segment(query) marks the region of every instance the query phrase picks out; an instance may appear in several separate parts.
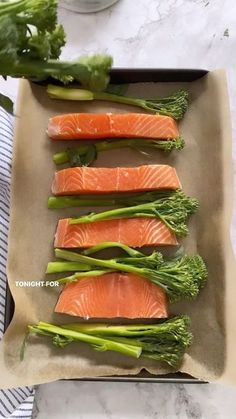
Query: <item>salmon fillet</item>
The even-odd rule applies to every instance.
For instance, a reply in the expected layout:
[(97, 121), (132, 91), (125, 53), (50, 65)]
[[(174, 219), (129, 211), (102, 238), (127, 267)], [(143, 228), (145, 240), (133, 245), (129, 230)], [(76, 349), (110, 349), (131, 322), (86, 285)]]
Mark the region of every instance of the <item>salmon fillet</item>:
[(52, 193), (56, 195), (69, 195), (102, 193), (150, 191), (161, 189), (169, 189), (174, 190), (182, 187), (176, 172), (175, 168), (167, 165), (142, 165), (144, 166), (123, 168), (122, 167), (114, 168), (104, 168), (82, 167), (69, 168), (61, 170), (55, 173), (52, 188)]
[(179, 136), (179, 133), (177, 125), (174, 119), (168, 116), (136, 113), (122, 113), (124, 114), (110, 113), (75, 113), (73, 114), (64, 114), (53, 117), (49, 119), (48, 128), (47, 132), (50, 138), (55, 140), (76, 139), (91, 139), (114, 138), (138, 138), (161, 139), (173, 139)]
[(69, 224), (69, 219), (63, 219), (59, 220), (55, 236), (54, 247), (65, 248), (88, 248), (102, 242), (110, 241), (122, 243), (131, 247), (155, 246), (162, 245), (177, 245), (178, 243), (175, 234), (160, 220), (156, 218), (147, 218), (142, 217), (138, 218), (107, 220), (88, 223), (74, 224)]
[(119, 317), (132, 319), (137, 318), (164, 318), (168, 317), (168, 308), (167, 297), (165, 293), (161, 288), (147, 280), (134, 274), (109, 273), (101, 276), (86, 278), (81, 279), (77, 282), (66, 285), (60, 295), (55, 308), (55, 312), (62, 313), (85, 318), (115, 318)]

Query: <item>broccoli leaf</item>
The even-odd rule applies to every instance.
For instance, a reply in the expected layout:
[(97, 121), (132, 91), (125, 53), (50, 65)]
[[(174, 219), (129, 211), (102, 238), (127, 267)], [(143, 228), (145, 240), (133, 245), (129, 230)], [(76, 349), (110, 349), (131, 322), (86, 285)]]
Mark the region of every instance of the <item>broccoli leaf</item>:
[(9, 113), (13, 115), (13, 105), (14, 107), (12, 100), (8, 97), (0, 93), (0, 107), (1, 107)]
[[(57, 0), (30, 0), (0, 1), (0, 73), (5, 79), (7, 76), (16, 77), (22, 77), (39, 81), (52, 77), (66, 83), (70, 82), (74, 80), (96, 91), (102, 90), (106, 88), (109, 81), (109, 73), (112, 63), (112, 57), (105, 55), (97, 55), (86, 57), (82, 57), (74, 62), (62, 61), (58, 59), (61, 53), (61, 49), (65, 44), (65, 33), (63, 27), (57, 23)], [(12, 102), (7, 98), (1, 95), (1, 106), (11, 112), (13, 111)], [(95, 157), (94, 151), (90, 151), (91, 159)]]
[(109, 82), (109, 77), (108, 73), (112, 65), (112, 57), (107, 55), (94, 55), (92, 56), (83, 56), (79, 59), (79, 63), (83, 66), (83, 71), (80, 75), (79, 80), (84, 87), (88, 87), (89, 89), (97, 91), (104, 90)]

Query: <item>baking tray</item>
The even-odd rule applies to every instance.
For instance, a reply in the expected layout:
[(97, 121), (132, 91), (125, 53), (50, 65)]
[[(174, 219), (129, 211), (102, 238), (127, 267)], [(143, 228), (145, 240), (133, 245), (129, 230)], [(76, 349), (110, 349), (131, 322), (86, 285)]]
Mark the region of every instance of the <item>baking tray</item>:
[[(151, 68), (153, 69), (137, 68), (138, 69), (123, 68), (115, 69), (117, 68), (111, 70), (111, 83), (118, 84), (149, 82), (189, 82), (194, 81), (204, 76), (208, 73), (208, 70), (202, 69), (159, 69)], [(162, 375), (153, 375), (145, 371), (143, 371), (135, 376), (122, 376), (100, 377), (78, 379), (81, 381), (115, 382), (139, 382), (162, 383), (183, 383), (188, 384), (205, 383), (204, 381), (198, 380), (186, 374), (179, 373), (160, 376)], [(5, 315), (4, 330), (6, 330), (12, 319), (14, 311), (14, 302), (9, 288), (7, 283), (6, 294), (6, 304)]]

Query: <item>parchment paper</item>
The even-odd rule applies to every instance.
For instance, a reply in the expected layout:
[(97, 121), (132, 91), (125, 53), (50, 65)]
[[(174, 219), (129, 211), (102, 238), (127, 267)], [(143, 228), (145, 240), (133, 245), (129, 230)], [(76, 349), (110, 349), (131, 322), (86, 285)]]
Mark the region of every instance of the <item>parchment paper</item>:
[[(28, 345), (24, 361), (20, 362), (19, 353), (27, 324), (36, 323), (40, 320), (58, 323), (72, 321), (69, 316), (54, 314), (53, 310), (59, 293), (59, 288), (17, 288), (15, 281), (44, 280), (47, 262), (53, 259), (53, 239), (58, 219), (83, 212), (75, 209), (51, 211), (47, 209), (47, 201), (55, 168), (51, 158), (54, 152), (65, 147), (65, 143), (50, 142), (45, 133), (49, 116), (68, 112), (139, 111), (123, 105), (59, 102), (48, 99), (45, 88), (22, 81), (19, 95), (15, 131), (11, 199), (11, 219), (9, 237), (8, 280), (15, 303), (14, 317), (0, 345), (0, 387), (5, 388), (42, 383), (64, 378), (72, 378), (113, 375), (136, 374), (143, 368), (156, 375), (174, 371), (170, 368), (150, 360), (137, 360), (111, 352), (99, 353), (82, 344), (72, 344), (63, 349), (54, 348), (47, 338), (32, 338)], [(198, 378), (210, 381), (219, 380), (236, 384), (236, 360), (234, 353), (236, 338), (236, 294), (235, 265), (229, 237), (232, 197), (231, 128), (225, 75), (223, 71), (215, 71), (193, 83), (137, 84), (131, 85), (127, 94), (150, 97), (169, 93), (182, 86), (190, 91), (190, 106), (179, 128), (186, 141), (186, 148), (179, 153), (175, 152), (166, 157), (160, 152), (153, 152), (151, 158), (127, 149), (103, 153), (96, 162), (96, 166), (124, 166), (164, 162), (175, 166), (185, 191), (200, 200), (200, 210), (190, 221), (190, 235), (182, 241), (188, 253), (200, 253), (206, 261), (209, 272), (208, 282), (196, 301), (186, 301), (171, 306), (172, 314), (185, 313), (191, 316), (194, 342), (184, 359), (181, 371)]]

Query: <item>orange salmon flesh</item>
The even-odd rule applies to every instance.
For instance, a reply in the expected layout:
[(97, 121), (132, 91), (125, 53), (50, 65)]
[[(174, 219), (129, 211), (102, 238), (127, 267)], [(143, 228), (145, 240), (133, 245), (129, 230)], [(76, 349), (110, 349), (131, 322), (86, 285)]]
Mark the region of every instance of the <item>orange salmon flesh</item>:
[(144, 166), (132, 167), (104, 168), (82, 167), (69, 168), (61, 170), (55, 173), (52, 188), (52, 193), (56, 195), (75, 195), (80, 194), (126, 192), (150, 191), (164, 189), (169, 189), (174, 190), (182, 187), (176, 172), (175, 168), (167, 165), (142, 165)]
[(159, 287), (148, 280), (133, 274), (109, 273), (101, 276), (86, 278), (81, 279), (77, 282), (66, 285), (60, 295), (54, 312), (67, 314), (84, 318), (117, 318), (117, 317), (134, 319), (135, 318), (164, 318), (168, 317), (168, 306), (167, 297), (164, 291)]
[(72, 114), (64, 114), (55, 116), (49, 119), (47, 132), (49, 137), (54, 140), (79, 139), (92, 139), (115, 138), (136, 138), (159, 139), (174, 139), (179, 136), (179, 132), (177, 124), (174, 119), (168, 116), (137, 113), (125, 113), (121, 114), (115, 113), (76, 113)]
[(131, 247), (155, 246), (168, 245), (177, 245), (178, 243), (175, 234), (160, 220), (156, 218), (149, 218), (141, 217), (138, 218), (106, 220), (88, 223), (74, 224), (69, 224), (69, 219), (63, 219), (59, 220), (55, 236), (54, 247), (65, 248), (88, 248), (98, 244), (99, 243), (109, 241), (122, 243)]

